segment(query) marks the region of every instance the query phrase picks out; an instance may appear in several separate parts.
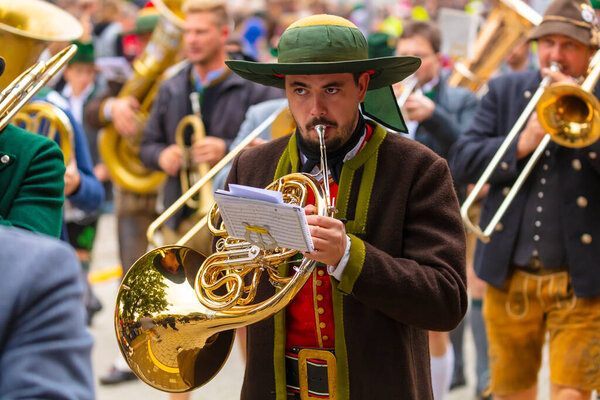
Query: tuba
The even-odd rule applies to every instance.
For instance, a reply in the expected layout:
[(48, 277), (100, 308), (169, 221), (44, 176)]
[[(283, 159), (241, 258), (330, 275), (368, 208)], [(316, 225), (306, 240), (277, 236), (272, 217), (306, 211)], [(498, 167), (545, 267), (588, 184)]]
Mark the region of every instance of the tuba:
[(76, 161), (74, 154), (75, 149), (74, 140), (74, 129), (66, 113), (56, 106), (45, 101), (35, 101), (25, 105), (14, 117), (10, 122), (30, 132), (42, 134), (59, 144), (63, 154), (65, 165), (69, 164)]
[(64, 65), (75, 54), (77, 49), (77, 45), (70, 45), (58, 53), (46, 62), (40, 61), (29, 68), (10, 83), (0, 94), (0, 133), (12, 119), (29, 101), (34, 96), (41, 90), (44, 86)]
[(154, 0), (153, 3), (160, 13), (161, 17), (153, 32), (150, 40), (143, 52), (133, 63), (134, 74), (126, 83), (119, 93), (118, 97), (126, 97), (131, 96), (137, 99), (141, 106), (138, 115), (139, 132), (129, 137), (120, 136), (112, 123), (101, 131), (99, 139), (99, 151), (109, 170), (114, 182), (121, 187), (127, 190), (138, 193), (148, 193), (155, 192), (165, 180), (167, 175), (162, 172), (149, 170), (141, 162), (138, 157), (143, 127), (147, 118), (159, 85), (161, 77), (167, 68), (173, 65), (178, 51), (183, 29), (183, 15), (181, 9), (184, 0)]
[[(461, 215), (466, 227), (485, 243), (490, 241), (492, 233), (551, 140), (562, 146), (570, 148), (581, 148), (591, 145), (600, 138), (600, 102), (592, 93), (595, 86), (600, 76), (600, 51), (597, 51), (591, 61), (587, 76), (581, 86), (570, 83), (559, 83), (550, 84), (551, 80), (549, 76), (545, 77), (484, 171), (471, 192), (461, 207)], [(475, 225), (469, 218), (469, 210), (523, 127), (534, 109), (537, 113), (539, 122), (546, 134), (531, 155), (525, 166), (485, 229)], [(553, 64), (550, 68), (557, 70), (559, 65)]]
[[(75, 53), (77, 47), (73, 44), (46, 63), (39, 63), (29, 69), (18, 78), (19, 74), (38, 59), (50, 42), (72, 41), (82, 35), (83, 29), (78, 21), (68, 13), (45, 1), (35, 0), (22, 0), (18, 1), (0, 0), (0, 40), (1, 54), (8, 60), (5, 71), (0, 78), (0, 87), (3, 88), (13, 81), (5, 91), (29, 91), (30, 95), (23, 93), (18, 96), (20, 106), (15, 107), (10, 122), (31, 132), (43, 134), (58, 143), (61, 148), (66, 164), (74, 160), (73, 128), (66, 114), (58, 108), (45, 101), (28, 102), (47, 82)], [(2, 99), (8, 99), (8, 93)], [(25, 89), (26, 84), (32, 85)]]
[[(214, 205), (209, 214), (209, 228), (218, 238), (217, 251), (208, 257), (183, 246), (164, 246), (142, 256), (133, 266), (123, 280), (117, 298), (115, 314), (115, 325), (117, 340), (122, 353), (132, 370), (141, 380), (157, 389), (170, 392), (185, 392), (204, 385), (218, 373), (228, 357), (234, 338), (234, 329), (255, 323), (271, 316), (285, 308), (307, 281), (317, 262), (307, 259), (293, 260), (298, 251), (281, 248), (268, 250), (246, 241), (230, 238), (222, 224), (217, 228), (214, 222), (219, 218), (219, 209)], [(335, 208), (330, 205), (328, 184), (321, 185), (315, 176), (303, 173), (292, 173), (273, 182), (266, 188), (282, 192), (284, 201), (304, 206), (309, 190), (313, 192), (319, 215), (334, 216)], [(257, 288), (263, 274), (276, 289), (272, 298), (256, 299)], [(321, 174), (327, 184), (328, 178), (324, 139), (325, 127), (320, 125), (316, 127), (321, 145)], [(285, 263), (292, 266), (293, 276), (281, 274), (278, 266)]]
[(461, 86), (466, 87), (476, 92), (483, 88), (493, 73), (520, 38), (541, 22), (542, 18), (539, 14), (525, 3), (519, 0), (495, 0), (495, 7), (490, 13), (476, 40), (473, 57), (469, 60), (459, 61), (455, 63), (453, 72), (447, 82), (452, 86)]

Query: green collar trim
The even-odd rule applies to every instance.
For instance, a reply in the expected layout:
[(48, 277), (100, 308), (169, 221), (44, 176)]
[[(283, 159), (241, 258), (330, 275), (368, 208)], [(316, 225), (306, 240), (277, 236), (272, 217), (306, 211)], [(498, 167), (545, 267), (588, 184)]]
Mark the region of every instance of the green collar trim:
[(338, 210), (337, 218), (341, 219), (345, 219), (348, 213), (348, 207), (354, 174), (360, 167), (365, 166), (358, 195), (358, 199), (357, 204), (361, 206), (355, 210), (355, 219), (351, 220), (346, 223), (346, 232), (357, 234), (362, 234), (366, 233), (366, 224), (368, 211), (374, 183), (378, 158), (378, 151), (380, 146), (387, 135), (387, 131), (377, 124), (370, 139), (362, 150), (354, 157), (345, 163), (342, 170), (336, 203)]

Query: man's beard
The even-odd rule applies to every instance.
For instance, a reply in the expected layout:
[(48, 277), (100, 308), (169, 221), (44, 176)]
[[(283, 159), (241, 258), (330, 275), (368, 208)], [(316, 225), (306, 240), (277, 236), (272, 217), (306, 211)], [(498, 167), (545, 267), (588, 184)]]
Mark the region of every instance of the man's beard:
[(330, 153), (337, 150), (342, 147), (351, 136), (355, 127), (355, 122), (345, 126), (339, 127), (337, 123), (330, 121), (323, 117), (315, 118), (313, 120), (306, 124), (305, 129), (306, 134), (304, 137), (306, 145), (311, 151), (318, 153), (320, 150), (320, 142), (318, 136), (309, 134), (309, 131), (317, 125), (326, 125), (330, 128), (338, 130), (338, 134), (333, 137), (330, 136), (326, 142), (327, 153)]

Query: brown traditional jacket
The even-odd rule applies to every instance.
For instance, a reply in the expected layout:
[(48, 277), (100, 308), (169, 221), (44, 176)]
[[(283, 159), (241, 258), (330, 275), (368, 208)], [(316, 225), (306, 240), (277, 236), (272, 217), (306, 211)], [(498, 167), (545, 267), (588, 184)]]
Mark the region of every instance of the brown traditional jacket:
[[(350, 258), (340, 281), (332, 278), (337, 368), (337, 399), (432, 399), (427, 330), (452, 330), (466, 313), (467, 303), (465, 271), (465, 235), (459, 212), (459, 207), (446, 161), (419, 143), (388, 132), (378, 126), (364, 148), (353, 158), (345, 163), (340, 177), (336, 218), (347, 219), (346, 230), (351, 240)], [(285, 338), (285, 311), (248, 327), (247, 364), (241, 399), (286, 399), (284, 356)], [(234, 162), (228, 182), (265, 188), (276, 177), (298, 170), (299, 158), (294, 135), (243, 151)], [(263, 299), (271, 296), (275, 290), (263, 278), (257, 297)]]

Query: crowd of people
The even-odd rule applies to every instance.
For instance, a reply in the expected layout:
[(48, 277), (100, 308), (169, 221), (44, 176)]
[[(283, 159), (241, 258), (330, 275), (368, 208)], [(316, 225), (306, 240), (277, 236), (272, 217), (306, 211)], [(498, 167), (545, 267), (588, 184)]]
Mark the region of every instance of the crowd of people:
[[(90, 358), (92, 339), (85, 327), (103, 307), (88, 280), (98, 222), (103, 213), (115, 213), (122, 275), (149, 249), (146, 231), (159, 212), (173, 204), (197, 178), (192, 172), (213, 167), (270, 116), (286, 117), (286, 123), (269, 126), (213, 178), (210, 192), (235, 183), (261, 188), (294, 171), (315, 174), (330, 195), (336, 213), (321, 215), (313, 203), (304, 205), (314, 251), (300, 255), (317, 263), (310, 278), (284, 310), (263, 321), (240, 330), (246, 366), (241, 399), (337, 398), (342, 399), (444, 399), (451, 390), (465, 385), (464, 329), (472, 331), (476, 356), (475, 399), (536, 399), (543, 344), (550, 345), (550, 399), (589, 399), (600, 386), (600, 375), (595, 356), (600, 350), (600, 283), (593, 272), (598, 263), (595, 246), (600, 143), (591, 140), (578, 147), (574, 142), (593, 136), (590, 120), (573, 118), (564, 102), (544, 117), (559, 125), (571, 142), (567, 147), (549, 140), (547, 124), (535, 111), (525, 121), (470, 210), (469, 218), (485, 226), (493, 217), (530, 159), (539, 157), (514, 200), (487, 240), (465, 230), (459, 209), (542, 83), (581, 86), (600, 43), (598, 16), (590, 0), (556, 0), (529, 4), (542, 14), (541, 21), (518, 40), (477, 91), (451, 83), (457, 55), (446, 52), (448, 25), (436, 22), (442, 8), (455, 8), (482, 23), (495, 5), (486, 2), (436, 1), (351, 5), (344, 2), (267, 0), (247, 1), (188, 0), (179, 2), (108, 0), (51, 0), (77, 21), (82, 33), (69, 40), (51, 38), (37, 56), (45, 61), (72, 42), (78, 51), (33, 100), (52, 107), (72, 132), (72, 156), (66, 159), (57, 142), (9, 123), (0, 134), (0, 269), (7, 277), (0, 286), (0, 398), (95, 398)], [(164, 244), (173, 244), (208, 212), (198, 203), (188, 203), (169, 219), (161, 231)], [(109, 371), (96, 371), (103, 386), (139, 379), (123, 357), (117, 357)], [(163, 327), (148, 316), (131, 341), (156, 336), (160, 329), (178, 330), (174, 316)], [(206, 255), (214, 250), (212, 235), (204, 228), (186, 245)], [(324, 128), (328, 171), (323, 171), (318, 130)], [(264, 278), (257, 288), (260, 298), (272, 296), (277, 290)], [(130, 164), (140, 179), (121, 176)], [(192, 115), (200, 125), (181, 123)], [(172, 399), (190, 398), (185, 394), (171, 394)], [(593, 81), (591, 97), (599, 96)]]

